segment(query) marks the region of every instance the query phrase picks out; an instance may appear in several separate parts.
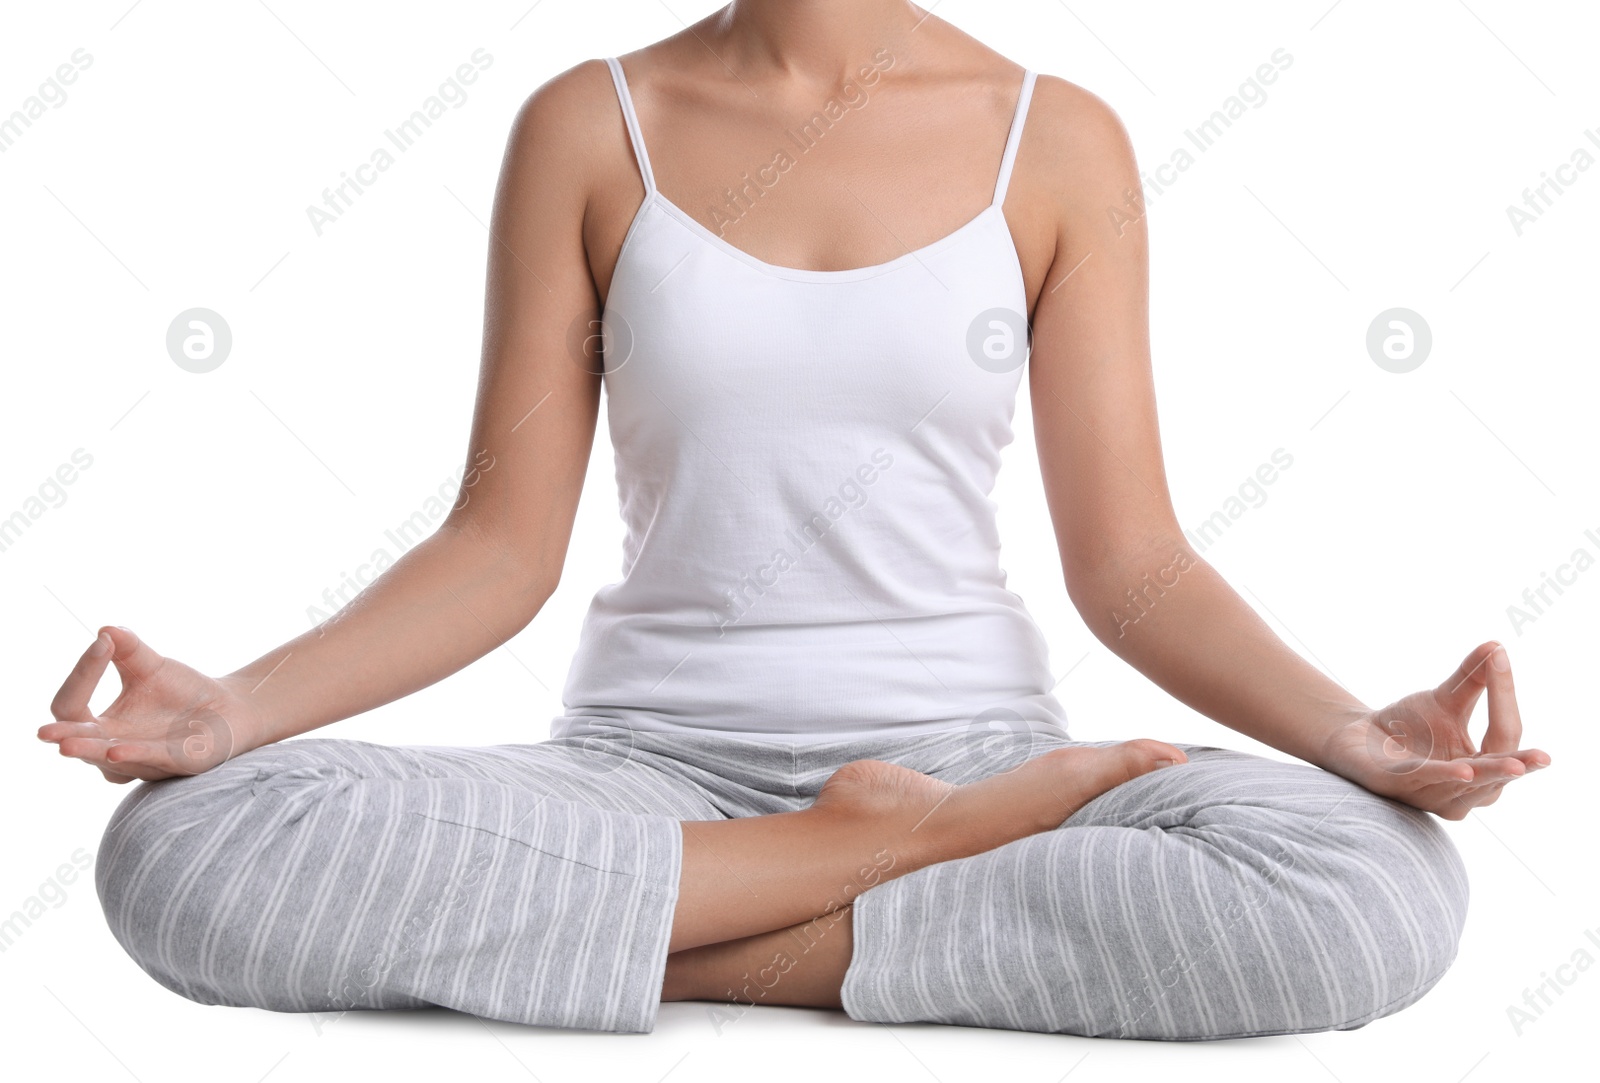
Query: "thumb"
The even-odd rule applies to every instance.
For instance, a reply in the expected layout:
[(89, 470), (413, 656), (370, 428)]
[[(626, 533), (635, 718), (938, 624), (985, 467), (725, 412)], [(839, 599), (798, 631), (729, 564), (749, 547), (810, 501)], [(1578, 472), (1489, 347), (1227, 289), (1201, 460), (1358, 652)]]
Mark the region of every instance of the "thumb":
[(1489, 641), (1481, 644), (1469, 653), (1453, 673), (1434, 690), (1435, 700), (1450, 714), (1457, 717), (1464, 726), (1470, 718), (1478, 700), (1488, 684), (1488, 668), (1490, 657), (1500, 647), (1496, 641)]
[(106, 626), (99, 630), (110, 636), (113, 646), (111, 659), (126, 683), (141, 683), (151, 680), (160, 668), (165, 659), (131, 630), (120, 626)]

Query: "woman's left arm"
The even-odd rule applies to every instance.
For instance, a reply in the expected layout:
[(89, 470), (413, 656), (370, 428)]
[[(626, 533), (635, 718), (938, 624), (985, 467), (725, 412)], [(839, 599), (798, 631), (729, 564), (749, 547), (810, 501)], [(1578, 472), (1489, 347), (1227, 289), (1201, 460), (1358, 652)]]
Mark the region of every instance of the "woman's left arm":
[[(1070, 597), (1098, 639), (1178, 700), (1224, 725), (1393, 798), (1453, 820), (1495, 800), (1507, 782), (1551, 761), (1538, 749), (1519, 749), (1521, 728), (1506, 650), (1491, 640), (1476, 647), (1445, 681), (1375, 711), (1291, 650), (1188, 542), (1172, 508), (1162, 459), (1150, 358), (1148, 307), (1148, 244), (1139, 177), (1127, 131), (1103, 100), (1061, 79), (1040, 77), (1033, 107), (1041, 114), (1014, 188), (1035, 207), (1052, 207), (1055, 243), (1033, 313), (1029, 380), (1042, 476)], [(1489, 719), (1481, 750), (1467, 732), (1473, 707), (1487, 689)]]

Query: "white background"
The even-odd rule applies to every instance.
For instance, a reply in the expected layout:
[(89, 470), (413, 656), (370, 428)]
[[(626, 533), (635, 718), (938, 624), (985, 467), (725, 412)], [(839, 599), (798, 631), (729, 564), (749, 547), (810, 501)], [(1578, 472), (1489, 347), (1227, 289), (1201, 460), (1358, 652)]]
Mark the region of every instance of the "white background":
[[(191, 1005), (142, 974), (107, 934), (89, 877), (78, 879), (0, 956), (6, 1063), (35, 1078), (245, 1081), (365, 1077), (511, 1079), (978, 1079), (1048, 1080), (1366, 1078), (1451, 1081), (1591, 1076), (1600, 973), (1585, 972), (1519, 1036), (1506, 1009), (1581, 948), (1600, 961), (1591, 784), (1600, 567), (1585, 572), (1535, 621), (1515, 628), (1507, 609), (1581, 547), (1600, 558), (1600, 504), (1594, 483), (1598, 168), (1586, 172), (1518, 237), (1505, 210), (1600, 130), (1599, 19), (1591, 4), (1437, 0), (1210, 4), (946, 0), (935, 12), (1022, 64), (1088, 86), (1118, 109), (1149, 172), (1280, 46), (1294, 58), (1267, 96), (1152, 205), (1154, 362), (1172, 487), (1183, 524), (1195, 528), (1279, 447), (1294, 463), (1206, 554), (1290, 643), (1372, 704), (1439, 682), (1478, 641), (1500, 637), (1511, 650), (1530, 744), (1552, 752), (1554, 765), (1450, 829), (1473, 873), (1472, 909), (1457, 965), (1421, 1003), (1359, 1031), (1209, 1044), (1133, 1043), (931, 1026), (878, 1027), (824, 1012), (761, 1008), (717, 1032), (702, 1005), (667, 1005), (653, 1035), (632, 1038), (486, 1024), (450, 1012), (349, 1015), (318, 1030), (305, 1017)], [(121, 790), (34, 740), (52, 694), (98, 623), (126, 623), (159, 649), (214, 674), (229, 671), (309, 626), (307, 611), (463, 462), (476, 374), (489, 203), (510, 118), (532, 88), (580, 60), (631, 51), (712, 10), (686, 0), (346, 4), (120, 0), (6, 8), (0, 19), (0, 116), (12, 110), (79, 47), (94, 57), (68, 95), (0, 156), (1, 518), (16, 510), (80, 447), (94, 462), (0, 559), (5, 659), (0, 917), (24, 906), (80, 848), (90, 854)], [(326, 734), (399, 743), (499, 743), (546, 737), (585, 604), (621, 562), (610, 452), (602, 425), (562, 586), (528, 631), (459, 675)], [(1042, 498), (1024, 397), (998, 493), (1010, 580), (1045, 629), (1076, 738), (1150, 736), (1262, 749), (1174, 702), (1095, 642), (1067, 601)], [(304, 211), (480, 46), (495, 58), (469, 93), (319, 238)], [(232, 325), (233, 353), (215, 373), (185, 373), (167, 357), (163, 337), (177, 312), (213, 308)], [(1434, 351), (1417, 371), (1396, 376), (1371, 361), (1363, 340), (1376, 313), (1411, 307), (1432, 326)]]

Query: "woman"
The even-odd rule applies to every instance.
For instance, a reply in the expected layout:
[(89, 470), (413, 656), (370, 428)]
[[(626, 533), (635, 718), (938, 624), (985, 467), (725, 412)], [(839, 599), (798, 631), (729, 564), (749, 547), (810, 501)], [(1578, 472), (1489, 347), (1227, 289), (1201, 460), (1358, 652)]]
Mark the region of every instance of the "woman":
[[(1124, 129), (1105, 103), (1063, 79), (1033, 75), (902, 0), (738, 0), (682, 33), (625, 58), (579, 64), (532, 94), (511, 132), (494, 210), (482, 376), (461, 498), (444, 524), (321, 627), (218, 679), (161, 656), (126, 628), (103, 627), (59, 692), (41, 737), (119, 782), (147, 779), (117, 810), (98, 855), (97, 885), (115, 936), (156, 980), (194, 1000), (299, 1011), (443, 1005), (494, 1019), (618, 1031), (649, 1031), (662, 999), (838, 1006), (862, 1021), (922, 1020), (1094, 1035), (1188, 1040), (1356, 1027), (1417, 1000), (1453, 961), (1468, 896), (1461, 862), (1434, 816), (1457, 820), (1550, 757), (1523, 749), (1506, 651), (1484, 642), (1441, 684), (1375, 711), (1298, 658), (1187, 544), (1167, 497), (1148, 358), (1145, 224), (1125, 213), (1139, 177)], [(595, 594), (550, 741), (492, 748), (400, 747), (294, 737), (416, 691), (480, 657), (530, 622), (559, 581), (604, 384), (627, 537), (623, 578)], [(1068, 739), (1039, 630), (1000, 572), (991, 492), (1027, 358), (1038, 448), (1070, 597), (1105, 644), (1182, 702), (1306, 764), (1149, 740), (1089, 744)], [(124, 691), (99, 717), (87, 705), (109, 661)], [(1479, 751), (1466, 726), (1485, 689), (1490, 720)]]

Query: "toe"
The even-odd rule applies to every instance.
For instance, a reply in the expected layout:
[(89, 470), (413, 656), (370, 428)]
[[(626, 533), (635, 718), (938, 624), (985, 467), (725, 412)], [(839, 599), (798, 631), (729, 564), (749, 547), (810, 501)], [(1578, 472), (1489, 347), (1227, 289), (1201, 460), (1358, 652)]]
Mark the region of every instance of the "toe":
[(1187, 762), (1187, 757), (1182, 750), (1168, 743), (1151, 739), (1137, 739), (1126, 742), (1121, 747), (1133, 764), (1139, 768), (1136, 773), (1141, 774), (1147, 771), (1180, 764)]

